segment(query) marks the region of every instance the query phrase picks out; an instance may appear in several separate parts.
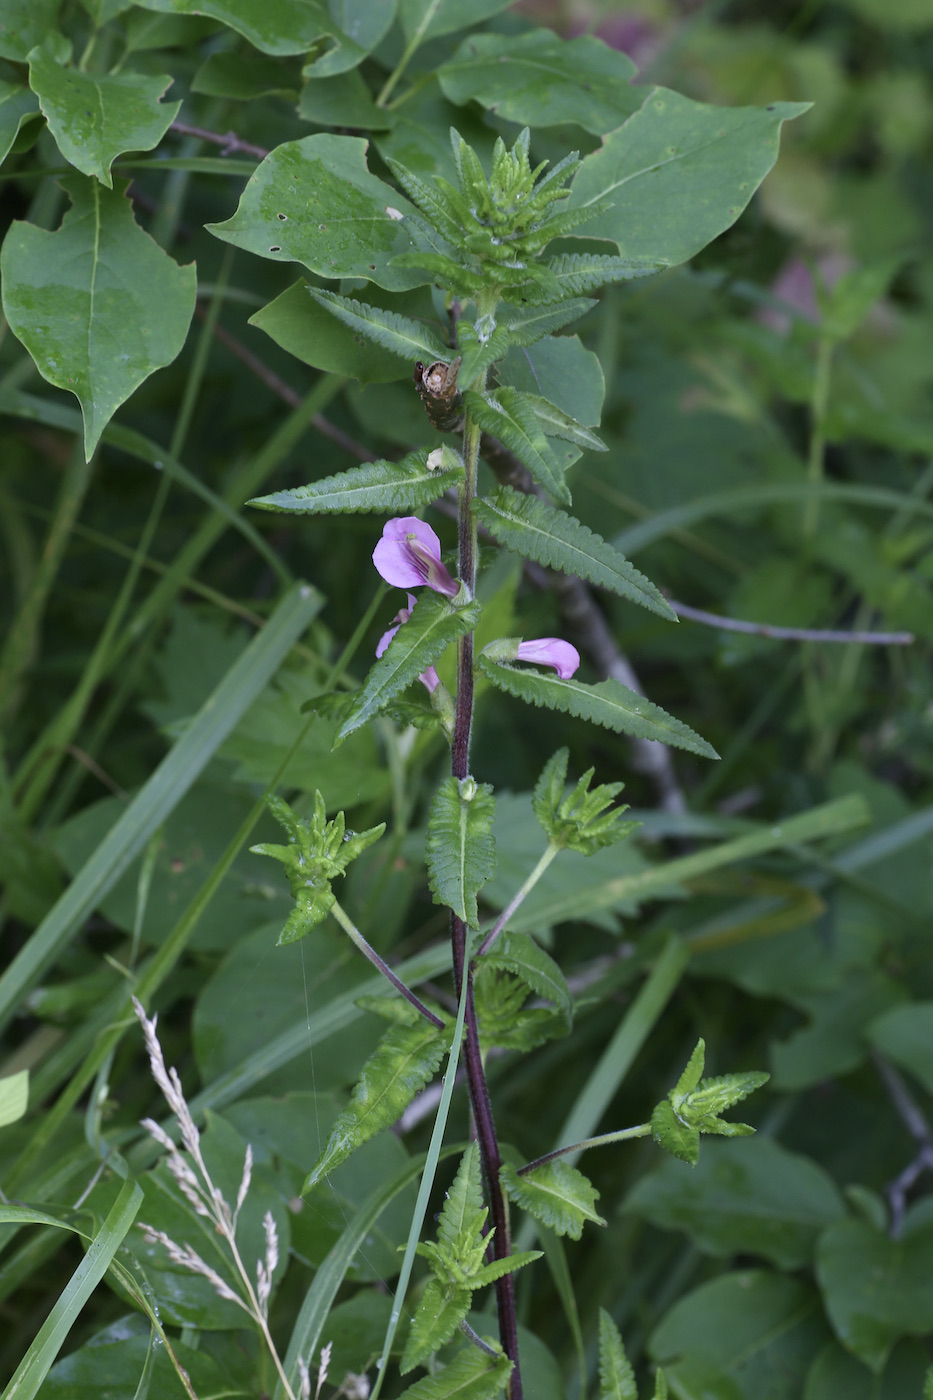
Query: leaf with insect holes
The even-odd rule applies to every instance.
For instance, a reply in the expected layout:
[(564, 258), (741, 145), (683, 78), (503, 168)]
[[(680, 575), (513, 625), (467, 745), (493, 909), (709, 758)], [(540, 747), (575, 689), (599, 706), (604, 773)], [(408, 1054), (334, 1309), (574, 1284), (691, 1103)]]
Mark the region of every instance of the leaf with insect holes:
[(600, 1195), (581, 1171), (556, 1158), (526, 1173), (520, 1173), (508, 1163), (500, 1169), (500, 1181), (510, 1199), (544, 1225), (558, 1234), (580, 1239), (585, 1221), (605, 1226), (607, 1222), (594, 1211), (594, 1204)]
[(429, 465), (432, 449), (425, 447), (407, 455), (398, 462), (383, 460), (358, 466), (294, 489), (280, 491), (252, 500), (249, 504), (270, 511), (309, 513), (397, 512), (416, 509), (437, 499), (463, 480), (463, 469), (453, 454), (449, 454), (440, 468)]
[(483, 394), (468, 389), (463, 395), (465, 408), (479, 427), (500, 441), (513, 452), (551, 496), (569, 506), (571, 498), (561, 468), (552, 451), (525, 394), (513, 388), (505, 387), (497, 391)]
[(731, 1137), (751, 1135), (755, 1130), (746, 1124), (725, 1122), (718, 1116), (767, 1082), (770, 1076), (763, 1072), (745, 1072), (701, 1080), (705, 1057), (705, 1041), (700, 1039), (678, 1083), (654, 1110), (651, 1119), (652, 1135), (659, 1146), (674, 1156), (694, 1166), (699, 1159), (700, 1135), (705, 1133)]
[(363, 1067), (347, 1108), (338, 1118), (323, 1151), (308, 1176), (302, 1190), (303, 1195), (327, 1176), (365, 1142), (397, 1121), (416, 1094), (420, 1092), (435, 1074), (449, 1045), (450, 1035), (421, 1018), (414, 1025), (398, 1024), (391, 1026)]
[(477, 894), (484, 884), (496, 874), (496, 851), (492, 833), (495, 805), (492, 786), (485, 784), (478, 784), (470, 777), (460, 780), (450, 776), (443, 779), (431, 802), (426, 841), (426, 860), (430, 885), (435, 903), (448, 906), (467, 926), (478, 927)]
[(354, 698), (351, 708), (336, 737), (337, 744), (384, 709), (425, 671), (457, 637), (475, 629), (480, 619), (481, 605), (475, 600), (459, 607), (438, 593), (425, 591), (418, 600), (407, 622), (398, 631), (379, 660), (374, 665)]
[(498, 1342), (492, 1337), (482, 1336), (488, 1350), (481, 1350), (473, 1345), (467, 1346), (458, 1353), (450, 1364), (420, 1380), (402, 1392), (398, 1400), (499, 1400), (514, 1364), (502, 1353)]
[(719, 757), (710, 745), (682, 722), (667, 714), (664, 710), (611, 678), (594, 685), (587, 685), (572, 678), (564, 679), (505, 662), (496, 662), (481, 654), (478, 658), (479, 669), (499, 689), (531, 704), (571, 714), (611, 730), (639, 738), (652, 739), (710, 758)]
[(599, 1313), (599, 1358), (600, 1400), (638, 1400), (634, 1373), (626, 1355), (620, 1334), (608, 1313), (601, 1307)]
[[(519, 554), (542, 564), (588, 580), (675, 622), (676, 616), (657, 588), (610, 544), (575, 518), (539, 499), (502, 485), (493, 497), (476, 499), (474, 507), (477, 517), (499, 543)], [(538, 418), (546, 432), (547, 423)]]
[(307, 290), (312, 299), (345, 325), (358, 334), (405, 360), (414, 360), (419, 357), (432, 361), (449, 356), (450, 348), (438, 332), (428, 325), (394, 312), (309, 286)]

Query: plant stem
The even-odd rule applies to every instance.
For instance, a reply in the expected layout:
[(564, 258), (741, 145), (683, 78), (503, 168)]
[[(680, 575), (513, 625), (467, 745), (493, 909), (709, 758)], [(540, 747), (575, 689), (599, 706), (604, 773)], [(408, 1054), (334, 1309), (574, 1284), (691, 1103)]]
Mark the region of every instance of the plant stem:
[(550, 841), (548, 846), (531, 873), (495, 922), (476, 953), (476, 957), (480, 957), (487, 952), (517, 909), (540, 879), (561, 848)]
[[(811, 427), (808, 458), (808, 485), (818, 486), (823, 479), (825, 442), (825, 421), (827, 412), (831, 375), (831, 363), (836, 340), (824, 333), (819, 340), (810, 405), (811, 413)], [(817, 494), (807, 498), (804, 506), (803, 532), (806, 539), (810, 539), (816, 532), (819, 516), (820, 502)]]
[[(471, 973), (467, 964), (468, 928), (452, 911), (451, 916), (452, 958), (456, 993), (459, 999), (466, 979), (464, 1055), (471, 1103), (486, 1183), (487, 1196), (495, 1232), (492, 1243), (494, 1259), (507, 1259), (511, 1248), (507, 1206), (499, 1178), (501, 1160), (479, 1040)], [(476, 521), (472, 509), (476, 488), (481, 431), (468, 413), (464, 423), (463, 454), (465, 473), (458, 500), (458, 574), (473, 597), (476, 584)], [(458, 642), (458, 674), (451, 771), (457, 779), (469, 776), (473, 701), (473, 633), (469, 633)], [(523, 1394), (519, 1362), (514, 1278), (511, 1272), (495, 1282), (500, 1340), (507, 1357), (514, 1363), (508, 1386), (509, 1400), (522, 1400)], [(485, 386), (485, 371), (470, 387), (481, 392)], [(481, 316), (495, 307), (477, 300), (477, 311)]]
[(446, 1023), (427, 1007), (398, 977), (366, 940), (336, 899), (330, 911), (350, 937), (354, 944), (372, 964), (418, 1012), (437, 1028), (443, 1030)]
[(525, 1175), (539, 1167), (570, 1153), (578, 1155), (590, 1148), (648, 1136), (652, 1130), (649, 1122), (637, 1126), (589, 1138), (552, 1151), (518, 1169), (517, 1175)]

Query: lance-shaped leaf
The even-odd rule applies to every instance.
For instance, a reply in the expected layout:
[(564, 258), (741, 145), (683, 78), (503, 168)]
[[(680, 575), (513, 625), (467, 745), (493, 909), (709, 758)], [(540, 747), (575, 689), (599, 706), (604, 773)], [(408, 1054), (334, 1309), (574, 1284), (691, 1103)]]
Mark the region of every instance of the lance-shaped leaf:
[(563, 328), (584, 316), (597, 304), (595, 298), (571, 297), (555, 306), (507, 307), (499, 320), (508, 330), (511, 344), (518, 347), (527, 347)]
[(108, 188), (112, 188), (111, 164), (124, 151), (148, 151), (157, 146), (181, 107), (181, 100), (163, 107), (159, 101), (172, 82), (171, 76), (147, 76), (138, 72), (94, 76), (58, 63), (49, 51), (39, 47), (30, 54), (30, 82), (57, 145), (65, 159), (83, 173), (95, 177)]
[(573, 517), (541, 500), (507, 487), (500, 487), (495, 496), (475, 500), (474, 507), (477, 517), (499, 543), (526, 558), (586, 579), (676, 622), (676, 616), (657, 588), (610, 544)]
[(400, 314), (328, 292), (309, 287), (308, 292), (315, 301), (357, 334), (376, 343), (397, 356), (410, 361), (422, 357), (431, 361), (448, 357), (451, 349), (439, 334), (429, 326)]
[(500, 1180), (505, 1191), (515, 1203), (557, 1234), (579, 1239), (586, 1220), (603, 1226), (607, 1222), (594, 1211), (594, 1204), (600, 1195), (583, 1173), (559, 1159), (555, 1159), (521, 1175), (512, 1165), (504, 1164), (500, 1171)]
[(261, 162), (244, 189), (236, 212), (228, 221), (207, 226), (217, 237), (265, 258), (282, 262), (297, 261), (324, 278), (363, 278), (390, 290), (405, 290), (432, 281), (432, 274), (392, 263), (396, 256), (423, 248), (422, 223), (413, 219), (414, 210), (404, 197), (369, 172), (366, 163), (366, 139), (330, 134), (318, 134), (279, 146)]
[[(664, 270), (669, 265), (661, 259), (639, 259), (597, 254), (565, 254), (544, 259), (543, 263), (554, 286), (564, 295), (577, 297), (606, 285), (652, 276)], [(543, 291), (538, 295), (531, 289), (524, 299), (530, 304), (547, 302), (549, 298)]]
[(773, 103), (766, 107), (724, 108), (696, 102), (673, 91), (657, 88), (646, 89), (643, 104), (624, 124), (604, 138), (600, 148), (585, 158), (572, 186), (571, 207), (580, 208), (608, 200), (612, 203), (581, 229), (579, 236), (612, 240), (624, 257), (675, 265), (686, 261), (735, 222), (776, 160), (782, 123), (807, 111), (810, 103)]
[(565, 978), (558, 964), (527, 933), (503, 932), (482, 959), (480, 966), (496, 968), (517, 978), (536, 995), (552, 1004), (565, 1033), (570, 1031), (572, 1023), (573, 1001)]
[(534, 127), (573, 123), (600, 137), (617, 127), (640, 106), (641, 93), (629, 85), (637, 70), (629, 57), (590, 35), (566, 41), (547, 29), (537, 29), (519, 36), (494, 34), (470, 36), (437, 74), (440, 87), (449, 100), (460, 106), (473, 99), (493, 111), (498, 118)]
[(608, 1313), (600, 1307), (599, 1314), (599, 1358), (600, 1400), (638, 1400), (634, 1373), (626, 1355), (620, 1334)]
[(715, 750), (685, 724), (669, 715), (662, 709), (612, 678), (594, 685), (528, 670), (514, 664), (492, 662), (488, 656), (480, 655), (478, 664), (483, 673), (498, 688), (529, 703), (571, 714), (611, 730), (639, 738), (654, 739), (705, 757), (718, 758)]
[(407, 622), (401, 626), (386, 650), (370, 671), (336, 737), (338, 744), (386, 706), (435, 661), (452, 641), (477, 627), (481, 614), (481, 606), (476, 600), (459, 607), (440, 594), (426, 591), (419, 599)]
[(27, 223), (15, 222), (6, 236), (0, 256), (4, 312), (11, 329), (28, 350), (43, 377), (57, 387), (73, 392), (81, 402), (88, 459), (115, 411), (151, 373), (173, 361), (182, 349), (195, 305), (197, 282), (194, 264), (181, 268), (136, 224), (125, 192), (128, 182), (119, 181), (112, 192), (96, 181), (76, 174), (60, 181), (73, 202), (58, 231), (52, 233)]
[(365, 464), (294, 489), (280, 491), (252, 500), (249, 504), (271, 511), (309, 513), (395, 512), (422, 506), (440, 498), (447, 489), (458, 485), (464, 479), (461, 465), (432, 467), (428, 465), (432, 450), (424, 448), (409, 454), (399, 462), (383, 460)]
[(528, 396), (513, 388), (503, 387), (495, 393), (482, 394), (471, 390), (464, 393), (464, 403), (470, 415), (482, 430), (491, 434), (513, 452), (551, 496), (569, 505), (571, 500), (561, 467), (554, 455), (531, 407), (526, 401)]
[(308, 1176), (303, 1188), (305, 1194), (374, 1135), (395, 1123), (416, 1094), (422, 1090), (436, 1072), (449, 1045), (449, 1036), (421, 1018), (415, 1025), (395, 1024), (383, 1035), (375, 1051), (365, 1063), (346, 1110), (338, 1117), (323, 1151)]
[(672, 1155), (695, 1166), (698, 1160), (701, 1134), (705, 1133), (733, 1137), (751, 1135), (755, 1130), (746, 1124), (721, 1121), (719, 1115), (765, 1084), (770, 1076), (763, 1072), (745, 1072), (701, 1080), (705, 1057), (705, 1042), (700, 1039), (678, 1083), (655, 1109), (651, 1118), (652, 1135), (658, 1144)]
[[(420, 1380), (401, 1393), (399, 1400), (500, 1400), (513, 1364), (504, 1354), (491, 1355), (471, 1344), (461, 1350), (449, 1365)], [(484, 1335), (483, 1339), (490, 1351), (501, 1352), (498, 1342), (493, 1338)]]
[(489, 784), (477, 784), (470, 776), (460, 781), (451, 776), (444, 779), (432, 799), (426, 839), (426, 859), (430, 886), (435, 902), (450, 907), (462, 921), (471, 927), (478, 927), (477, 893), (496, 872), (496, 850), (492, 831), (495, 809), (493, 790)]
[(259, 328), (290, 354), (312, 367), (358, 380), (361, 384), (389, 382), (410, 376), (411, 366), (402, 365), (397, 357), (371, 340), (364, 342), (348, 327), (334, 317), (308, 295), (308, 284), (302, 278), (249, 318), (249, 324)]

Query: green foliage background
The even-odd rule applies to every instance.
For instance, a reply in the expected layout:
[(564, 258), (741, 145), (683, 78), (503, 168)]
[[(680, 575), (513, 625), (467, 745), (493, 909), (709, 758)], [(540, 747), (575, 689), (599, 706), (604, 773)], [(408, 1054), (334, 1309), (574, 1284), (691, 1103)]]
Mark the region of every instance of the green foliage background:
[[(444, 973), (443, 922), (423, 869), (428, 800), (445, 763), (437, 737), (385, 717), (332, 750), (338, 719), (317, 716), (292, 754), (307, 699), (362, 677), (391, 609), (369, 562), (379, 521), (257, 514), (244, 501), (328, 477), (358, 460), (438, 445), (402, 361), (370, 342), (360, 385), (328, 311), (297, 295), (290, 253), (259, 259), (205, 231), (230, 219), (262, 152), (317, 133), (371, 134), (370, 170), (389, 180), (389, 156), (427, 177), (448, 167), (451, 122), (483, 151), (529, 122), (538, 159), (591, 151), (635, 109), (615, 66), (581, 105), (571, 57), (543, 100), (517, 61), (541, 24), (568, 36), (588, 27), (632, 56), (639, 80), (726, 107), (812, 102), (783, 132), (780, 160), (745, 213), (686, 266), (602, 292), (565, 363), (535, 363), (528, 384), (598, 431), (609, 451), (585, 453), (571, 473), (575, 512), (678, 601), (716, 614), (793, 627), (911, 631), (912, 647), (792, 642), (663, 620), (603, 591), (598, 606), (649, 696), (715, 746), (722, 762), (673, 751), (667, 770), (645, 769), (621, 736), (517, 703), (480, 679), (474, 768), (497, 791), (497, 871), (478, 893), (484, 914), (503, 908), (542, 851), (530, 795), (546, 757), (566, 743), (573, 776), (595, 764), (597, 781), (623, 781), (642, 832), (623, 846), (555, 860), (511, 927), (535, 933), (560, 963), (577, 1001), (572, 1033), (521, 1058), (505, 1054), (488, 1066), (501, 1136), (526, 1161), (578, 1137), (643, 1121), (704, 1037), (708, 1073), (768, 1068), (772, 1081), (742, 1108), (757, 1136), (703, 1146), (695, 1169), (635, 1142), (587, 1156), (607, 1229), (539, 1242), (548, 1259), (517, 1276), (531, 1397), (548, 1400), (595, 1386), (600, 1305), (616, 1323), (640, 1378), (659, 1362), (683, 1400), (896, 1400), (920, 1395), (933, 1323), (929, 1177), (933, 979), (931, 975), (931, 491), (929, 190), (933, 21), (914, 0), (796, 4), (444, 4), (385, 109), (373, 103), (427, 6), (309, 5), (279, 31), (277, 5), (242, 5), (232, 26), (210, 4), (3, 0), (0, 38), (0, 206), (4, 318), (0, 355), (0, 537), (3, 541), (0, 814), (5, 1075), (30, 1070), (29, 1113), (0, 1129), (0, 1189), (45, 1215), (29, 1226), (0, 1223), (0, 1385), (8, 1380), (84, 1255), (79, 1233), (113, 1239), (115, 1260), (146, 1275), (198, 1395), (258, 1395), (275, 1384), (250, 1332), (205, 1282), (167, 1267), (132, 1229), (131, 1177), (142, 1184), (140, 1216), (181, 1237), (190, 1226), (136, 1123), (162, 1113), (126, 1002), (131, 985), (160, 1009), (160, 1029), (232, 1195), (247, 1140), (256, 1154), (250, 1231), (273, 1208), (284, 1257), (272, 1317), (284, 1353), (311, 1282), (376, 1184), (404, 1182), (352, 1257), (317, 1345), (334, 1337), (333, 1385), (377, 1356), (414, 1198), (411, 1158), (426, 1149), (431, 1120), (374, 1139), (302, 1205), (298, 1193), (380, 1032), (355, 999), (382, 988), (330, 920), (298, 946), (273, 948), (291, 907), (283, 881), (245, 848), (278, 836), (258, 800), (274, 781), (309, 805), (315, 788), (360, 831), (387, 820), (390, 831), (350, 869), (339, 897), (378, 950), (415, 981)], [(147, 1363), (153, 1400), (184, 1393), (112, 1274), (89, 1288), (41, 1396), (96, 1395), (107, 1366), (117, 1393), (132, 1394)], [(113, 284), (95, 289), (116, 340), (90, 344), (83, 378), (65, 382), (43, 337), (66, 235), (90, 244), (107, 209)], [(559, 596), (504, 551), (483, 585), (493, 633), (567, 634)], [(410, 292), (406, 314), (434, 322), (440, 310), (424, 286)], [(86, 127), (91, 78), (104, 79), (107, 121)], [(493, 53), (517, 63), (502, 90), (488, 90)], [(652, 211), (633, 201), (631, 257)], [(916, 1162), (904, 1213), (892, 1186)], [(75, 276), (74, 327), (90, 314)]]

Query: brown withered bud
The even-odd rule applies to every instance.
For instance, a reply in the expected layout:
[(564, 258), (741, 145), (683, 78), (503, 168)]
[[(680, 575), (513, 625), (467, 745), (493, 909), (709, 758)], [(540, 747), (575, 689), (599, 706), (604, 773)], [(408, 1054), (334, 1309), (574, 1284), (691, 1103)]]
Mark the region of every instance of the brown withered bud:
[(459, 356), (449, 365), (439, 360), (426, 367), (420, 361), (415, 364), (414, 382), (421, 397), (429, 420), (437, 430), (443, 432), (458, 431), (462, 425), (462, 397), (457, 387), (457, 376), (461, 361)]

